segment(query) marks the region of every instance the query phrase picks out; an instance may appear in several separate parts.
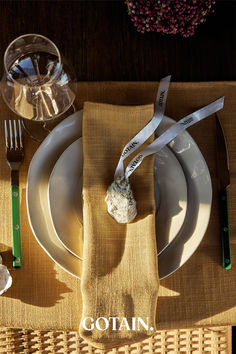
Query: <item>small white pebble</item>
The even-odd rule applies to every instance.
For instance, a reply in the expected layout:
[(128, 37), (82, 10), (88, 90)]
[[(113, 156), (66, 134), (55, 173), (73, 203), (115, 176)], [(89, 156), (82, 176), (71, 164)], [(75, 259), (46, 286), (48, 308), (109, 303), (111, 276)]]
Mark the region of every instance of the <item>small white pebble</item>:
[(0, 267), (0, 295), (1, 295), (5, 292), (11, 287), (12, 283), (12, 278), (6, 266), (5, 266), (1, 264)]
[(137, 216), (136, 202), (133, 195), (129, 181), (124, 176), (118, 176), (108, 188), (105, 200), (107, 204), (108, 213), (119, 223), (128, 223), (132, 221)]

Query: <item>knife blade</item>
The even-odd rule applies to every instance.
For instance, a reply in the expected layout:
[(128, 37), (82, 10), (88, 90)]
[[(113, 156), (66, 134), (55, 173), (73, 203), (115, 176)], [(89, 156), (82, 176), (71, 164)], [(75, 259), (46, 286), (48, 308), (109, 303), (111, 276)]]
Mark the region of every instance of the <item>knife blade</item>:
[(227, 189), (230, 184), (230, 177), (227, 146), (226, 140), (224, 134), (224, 132), (217, 114), (216, 115), (216, 137), (217, 147), (216, 160), (218, 183), (219, 212), (220, 220), (220, 230), (222, 249), (222, 264), (223, 268), (227, 269), (231, 269), (231, 262), (230, 239), (229, 217), (228, 215), (228, 200)]

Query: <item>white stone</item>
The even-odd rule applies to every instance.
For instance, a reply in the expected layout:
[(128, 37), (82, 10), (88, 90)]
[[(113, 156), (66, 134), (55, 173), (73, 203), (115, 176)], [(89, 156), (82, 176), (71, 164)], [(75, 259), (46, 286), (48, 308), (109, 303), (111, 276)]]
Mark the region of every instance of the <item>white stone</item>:
[(6, 266), (5, 266), (1, 264), (0, 267), (0, 295), (1, 295), (5, 292), (11, 287), (12, 283), (12, 278)]
[(118, 176), (108, 188), (105, 200), (107, 204), (108, 213), (119, 223), (128, 223), (132, 221), (137, 216), (136, 202), (133, 195), (129, 181), (124, 176)]

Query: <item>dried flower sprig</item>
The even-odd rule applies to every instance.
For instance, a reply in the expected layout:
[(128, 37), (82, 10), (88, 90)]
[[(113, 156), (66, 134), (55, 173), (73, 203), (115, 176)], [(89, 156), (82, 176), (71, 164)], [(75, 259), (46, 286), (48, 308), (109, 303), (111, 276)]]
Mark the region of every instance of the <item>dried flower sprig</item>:
[(128, 13), (131, 17), (131, 20), (139, 32), (143, 33), (152, 31), (157, 32), (162, 32), (168, 34), (179, 34), (184, 37), (189, 37), (193, 35), (198, 25), (204, 22), (209, 14), (214, 11), (215, 0), (136, 0), (125, 0), (128, 8)]

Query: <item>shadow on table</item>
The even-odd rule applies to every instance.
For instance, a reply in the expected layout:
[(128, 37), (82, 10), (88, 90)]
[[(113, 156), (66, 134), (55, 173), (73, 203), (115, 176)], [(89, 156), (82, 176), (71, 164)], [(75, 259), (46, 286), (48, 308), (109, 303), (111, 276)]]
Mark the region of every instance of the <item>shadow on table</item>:
[[(41, 307), (51, 307), (63, 299), (63, 294), (67, 293), (72, 291), (66, 284), (56, 278), (57, 274), (55, 270), (53, 261), (45, 254), (46, 259), (44, 260), (44, 256), (40, 255), (41, 265), (35, 260), (29, 262), (27, 253), (23, 251), (23, 263), (22, 268), (12, 268), (12, 250), (8, 248), (8, 250), (1, 252), (3, 260), (3, 264), (7, 266), (13, 279), (12, 286), (1, 296), (18, 299), (25, 303)], [(6, 249), (7, 247), (1, 244), (0, 245), (1, 249)], [(24, 246), (24, 242), (22, 242), (22, 246)]]
[[(177, 324), (179, 328), (184, 328), (201, 325), (201, 321), (211, 323), (217, 325), (222, 325), (231, 324), (233, 317), (232, 313), (227, 315), (226, 311), (235, 308), (236, 283), (232, 279), (234, 270), (226, 271), (221, 265), (219, 261), (221, 255), (217, 245), (207, 245), (203, 243), (195, 254), (176, 272), (160, 282), (160, 289), (157, 307), (157, 322), (159, 328), (175, 328)], [(231, 247), (232, 257), (235, 257), (235, 247)], [(205, 237), (209, 237), (207, 232)], [(210, 318), (212, 320), (205, 321)]]
[[(209, 325), (223, 325), (232, 324), (233, 314), (225, 314), (226, 311), (235, 308), (235, 288), (233, 289), (234, 294), (226, 300), (224, 292), (221, 289), (221, 284), (218, 288), (215, 286), (210, 289), (205, 280), (196, 279), (188, 280), (188, 286), (181, 280), (181, 276), (177, 276), (175, 279), (174, 286), (172, 280), (161, 281), (161, 285), (165, 291), (171, 293), (171, 296), (159, 296), (157, 304), (157, 328), (166, 329), (177, 328), (188, 328), (196, 326)], [(228, 286), (230, 285), (230, 281), (228, 281)]]
[[(217, 220), (213, 214), (211, 220), (203, 240), (197, 250), (189, 260), (179, 269), (176, 272), (161, 280), (160, 285), (160, 289), (157, 307), (157, 322), (159, 328), (174, 328), (178, 325), (179, 328), (186, 328), (200, 325), (205, 322), (211, 323), (217, 325), (231, 324), (234, 314), (227, 314), (227, 310), (235, 308), (236, 283), (233, 279), (235, 278), (235, 269), (227, 270), (223, 269), (221, 262), (221, 249), (220, 238)], [(231, 235), (231, 255), (233, 260), (236, 255), (235, 243), (233, 235)], [(179, 249), (176, 253), (182, 254)], [(177, 257), (175, 260), (180, 261)]]
[[(37, 242), (32, 233), (28, 221), (26, 207), (25, 193), (22, 193), (21, 208), (21, 233), (22, 255), (22, 268), (13, 268), (12, 263), (12, 251), (10, 247), (0, 244), (0, 248), (3, 260), (3, 264), (7, 266), (13, 279), (12, 287), (2, 296), (18, 299), (25, 303), (42, 307), (51, 307), (62, 300), (65, 297), (62, 295), (73, 291), (62, 281), (57, 278), (59, 276), (66, 280), (71, 276), (67, 274), (65, 275), (55, 270), (55, 264), (43, 250)], [(8, 229), (9, 234), (8, 239), (11, 240), (11, 228)]]

